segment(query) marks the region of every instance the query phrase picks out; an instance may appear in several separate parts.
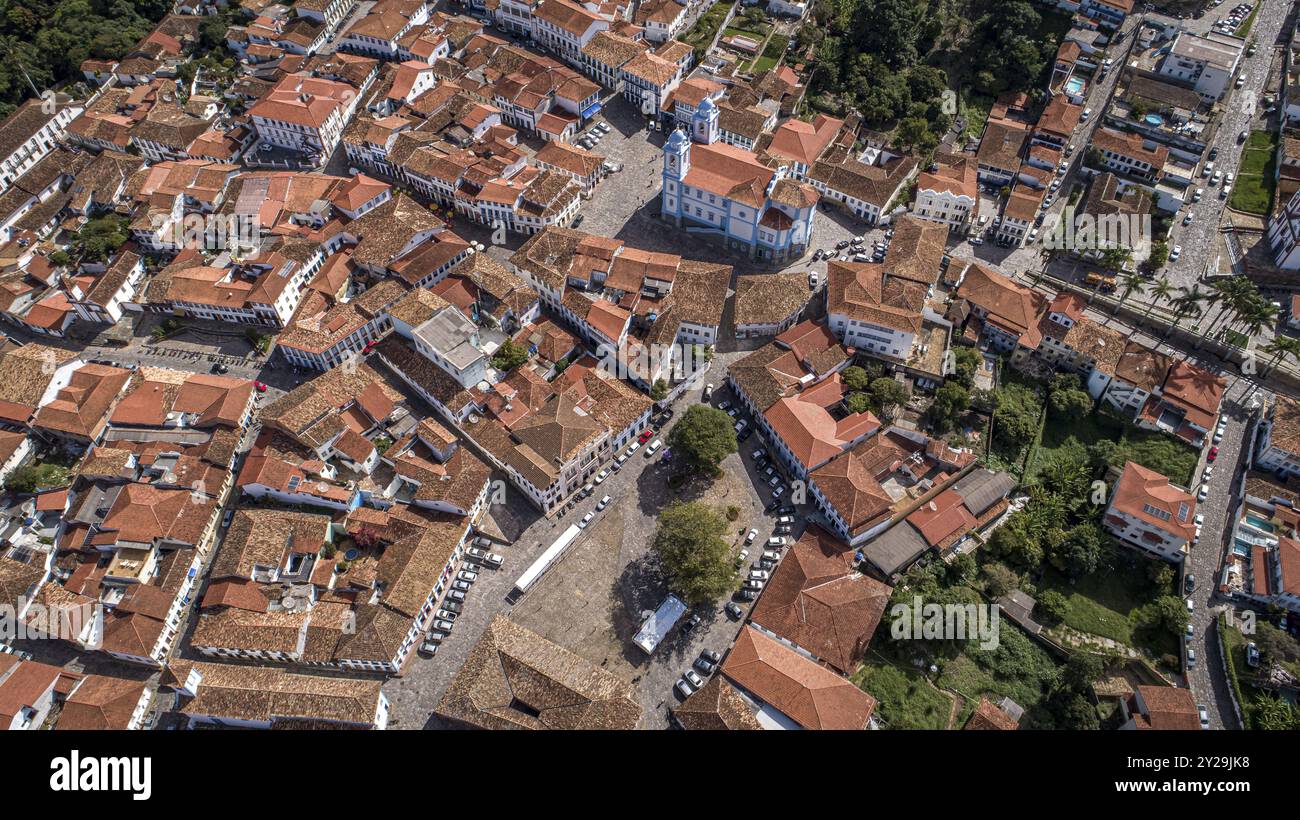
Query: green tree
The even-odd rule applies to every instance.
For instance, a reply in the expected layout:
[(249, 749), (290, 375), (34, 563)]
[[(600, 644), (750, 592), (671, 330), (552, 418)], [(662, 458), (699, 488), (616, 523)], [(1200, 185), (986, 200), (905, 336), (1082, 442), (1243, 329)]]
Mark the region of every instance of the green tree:
[(669, 389), (668, 383), (662, 378), (655, 380), (650, 391), (650, 397), (655, 401), (661, 401), (668, 395)]
[(873, 405), (878, 412), (889, 406), (906, 404), (910, 397), (910, 393), (904, 385), (893, 378), (885, 377), (880, 377), (870, 383), (870, 393)]
[(660, 513), (652, 548), (667, 576), (670, 589), (689, 605), (696, 606), (712, 602), (736, 589), (739, 583), (733, 550), (724, 538), (727, 528), (724, 518), (711, 508), (699, 502), (679, 503), (670, 505)]
[(865, 391), (869, 383), (869, 375), (865, 369), (859, 366), (854, 365), (845, 368), (841, 373), (841, 378), (846, 387), (852, 391)]
[(1052, 625), (1062, 622), (1068, 613), (1068, 604), (1064, 596), (1056, 590), (1045, 590), (1038, 595), (1033, 611), (1035, 618), (1040, 620), (1047, 624)]
[(73, 244), (83, 261), (105, 261), (129, 239), (128, 220), (124, 217), (114, 214), (109, 214), (89, 221), (82, 227)]
[(527, 349), (508, 338), (497, 350), (492, 357), (491, 362), (496, 369), (507, 372), (516, 369), (529, 361), (529, 354)]
[(926, 422), (937, 431), (942, 433), (952, 430), (969, 408), (971, 399), (969, 391), (961, 385), (954, 382), (947, 382), (936, 390), (933, 401), (925, 413)]
[(701, 403), (691, 406), (669, 433), (667, 444), (672, 449), (674, 462), (683, 463), (689, 472), (717, 475), (721, 461), (738, 450), (736, 435), (730, 416), (716, 408)]
[(1097, 525), (1090, 520), (1077, 525), (1068, 531), (1065, 538), (1049, 557), (1052, 565), (1071, 578), (1079, 578), (1094, 572), (1101, 563), (1105, 546), (1103, 534)]
[(872, 399), (867, 393), (859, 392), (852, 392), (847, 395), (844, 401), (846, 409), (851, 413), (864, 413), (872, 409)]
[(982, 363), (983, 357), (976, 348), (962, 345), (952, 349), (954, 371), (952, 375), (953, 380), (968, 388), (973, 387), (974, 378)]

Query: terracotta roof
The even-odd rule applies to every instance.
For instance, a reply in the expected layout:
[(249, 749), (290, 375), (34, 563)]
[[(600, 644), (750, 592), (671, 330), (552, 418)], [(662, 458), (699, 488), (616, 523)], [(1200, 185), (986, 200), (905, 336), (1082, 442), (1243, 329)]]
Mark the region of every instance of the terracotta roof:
[(444, 718), (485, 729), (634, 729), (642, 716), (632, 685), (533, 632), (497, 614), (483, 632), (434, 711)]
[[(1176, 687), (1138, 685), (1129, 703), (1137, 729), (1177, 730), (1200, 730), (1199, 717), (1193, 695), (1190, 690)], [(1138, 711), (1139, 698), (1145, 711)]]
[(674, 717), (681, 726), (688, 730), (714, 731), (721, 730), (759, 730), (763, 728), (755, 716), (753, 707), (722, 675), (715, 675), (701, 688), (692, 694), (671, 710)]
[(1144, 523), (1149, 527), (1163, 531), (1174, 537), (1190, 542), (1195, 535), (1196, 526), (1194, 521), (1196, 501), (1192, 495), (1172, 485), (1168, 478), (1135, 462), (1130, 461), (1125, 463), (1111, 499), (1110, 508), (1124, 513)]
[(1014, 730), (1018, 728), (1020, 722), (985, 697), (982, 697), (963, 729), (970, 730)]
[(851, 673), (863, 656), (888, 603), (892, 588), (854, 570), (853, 550), (816, 526), (809, 528), (783, 558), (751, 613), (752, 621), (813, 654), (843, 674)]
[(98, 675), (87, 675), (63, 705), (55, 729), (60, 730), (124, 730), (128, 728), (136, 708), (145, 694), (146, 684), (142, 681)]
[(751, 627), (742, 630), (720, 669), (729, 680), (777, 710), (806, 729), (866, 729), (876, 705), (875, 699), (849, 681)]

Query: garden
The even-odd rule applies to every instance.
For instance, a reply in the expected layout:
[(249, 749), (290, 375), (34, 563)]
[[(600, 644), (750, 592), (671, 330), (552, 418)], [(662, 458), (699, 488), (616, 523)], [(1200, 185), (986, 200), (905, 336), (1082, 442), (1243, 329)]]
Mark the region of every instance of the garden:
[(1244, 149), (1229, 203), (1233, 209), (1262, 216), (1268, 213), (1271, 207), (1276, 182), (1274, 170), (1277, 134), (1267, 131), (1256, 130), (1251, 132)]

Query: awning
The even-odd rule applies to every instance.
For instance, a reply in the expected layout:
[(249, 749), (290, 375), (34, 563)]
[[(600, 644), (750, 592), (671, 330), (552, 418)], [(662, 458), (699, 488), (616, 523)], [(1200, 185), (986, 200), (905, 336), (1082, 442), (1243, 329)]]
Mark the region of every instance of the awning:
[(590, 118), (602, 109), (602, 103), (598, 102), (581, 112), (581, 117), (584, 119)]

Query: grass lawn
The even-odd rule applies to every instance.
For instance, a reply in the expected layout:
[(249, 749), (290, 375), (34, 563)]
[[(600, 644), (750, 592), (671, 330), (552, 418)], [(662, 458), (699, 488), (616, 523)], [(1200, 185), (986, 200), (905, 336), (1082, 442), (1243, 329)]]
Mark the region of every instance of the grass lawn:
[(1238, 331), (1229, 328), (1224, 330), (1224, 340), (1227, 344), (1244, 349), (1248, 347), (1250, 340), (1246, 335)]
[(960, 111), (966, 120), (966, 126), (962, 136), (967, 139), (978, 138), (982, 133), (995, 98), (967, 89), (960, 94)]
[(1142, 430), (1096, 412), (1088, 416), (1064, 421), (1048, 413), (1040, 441), (1029, 471), (1030, 481), (1053, 459), (1067, 457), (1073, 459), (1086, 458), (1087, 446), (1102, 440), (1114, 440), (1124, 446), (1126, 457), (1165, 475), (1175, 483), (1185, 487), (1190, 485), (1197, 458), (1196, 452), (1179, 441), (1162, 433)]
[(946, 729), (951, 711), (951, 699), (928, 683), (919, 671), (893, 665), (873, 653), (852, 678), (853, 683), (876, 698), (878, 702), (877, 713), (890, 729)]
[(750, 64), (749, 70), (754, 73), (759, 73), (775, 67), (785, 53), (789, 40), (787, 36), (775, 32), (769, 40), (761, 55)]
[(1233, 209), (1259, 215), (1265, 215), (1271, 206), (1274, 190), (1275, 135), (1267, 131), (1252, 131), (1245, 147), (1229, 204)]
[(1163, 594), (1174, 594), (1172, 587), (1162, 593), (1154, 589), (1148, 578), (1144, 561), (1135, 560), (1108, 571), (1102, 570), (1079, 579), (1073, 583), (1050, 567), (1038, 585), (1040, 591), (1051, 589), (1061, 593), (1066, 599), (1068, 609), (1063, 624), (1077, 630), (1108, 638), (1132, 647), (1148, 649), (1157, 658), (1167, 654), (1178, 655), (1178, 638), (1166, 630), (1141, 628), (1137, 623), (1137, 609)]

